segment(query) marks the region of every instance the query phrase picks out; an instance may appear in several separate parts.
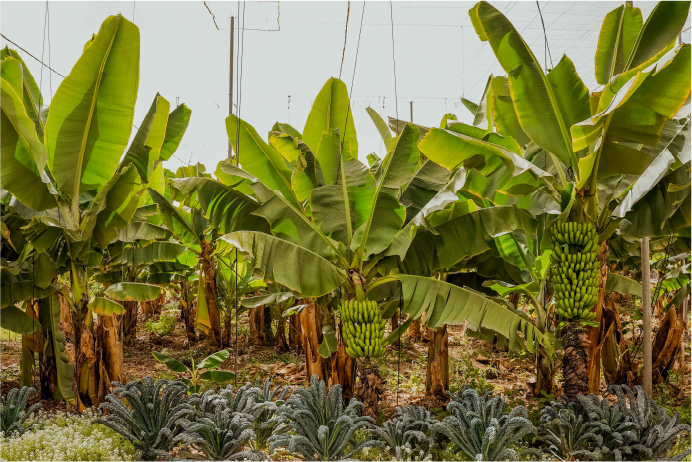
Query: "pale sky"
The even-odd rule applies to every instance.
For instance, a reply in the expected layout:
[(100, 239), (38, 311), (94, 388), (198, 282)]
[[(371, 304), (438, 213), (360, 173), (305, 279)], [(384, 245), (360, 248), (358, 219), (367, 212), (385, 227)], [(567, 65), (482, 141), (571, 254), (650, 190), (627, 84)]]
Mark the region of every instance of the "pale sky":
[[(140, 27), (141, 41), (139, 90), (134, 122), (138, 127), (158, 91), (175, 107), (176, 97), (193, 111), (190, 124), (177, 154), (165, 165), (170, 169), (198, 160), (213, 172), (218, 161), (226, 158), (228, 142), (224, 123), (228, 110), (230, 15), (238, 16), (238, 2), (206, 1), (221, 30), (217, 30), (204, 2), (95, 2), (48, 2), (50, 35), (44, 33), (45, 2), (1, 2), (0, 7), (2, 34), (16, 43), (63, 75), (67, 75), (81, 54), (83, 46), (107, 16), (120, 13)], [(301, 132), (315, 96), (329, 77), (339, 77), (348, 2), (265, 2), (245, 2), (241, 117), (252, 125), (264, 136), (276, 121), (288, 122)], [(393, 2), (394, 38), (399, 118), (409, 120), (412, 100), (414, 122), (424, 125), (438, 125), (445, 112), (455, 113), (461, 121), (472, 122), (471, 114), (459, 103), (462, 96), (477, 102), (491, 73), (504, 74), (487, 42), (480, 42), (471, 25), (467, 12), (476, 2), (397, 2)], [(350, 90), (362, 14), (364, 18), (351, 101), (359, 143), (359, 154), (362, 161), (370, 151), (383, 156), (385, 147), (364, 108), (371, 106), (384, 116), (396, 116), (390, 2), (367, 1), (351, 3), (342, 79)], [(621, 4), (616, 2), (540, 2), (550, 53), (554, 65), (565, 53), (573, 62), (589, 90), (596, 89), (593, 60), (601, 23), (607, 13)], [(546, 58), (544, 37), (536, 2), (491, 2), (511, 20), (541, 62)], [(44, 68), (41, 82), (41, 65), (2, 37), (0, 43), (18, 51), (41, 87), (46, 103), (63, 79)], [(656, 3), (635, 1), (646, 19)], [(279, 10), (280, 31), (261, 31), (249, 29), (276, 29)], [(683, 40), (690, 43), (690, 29), (683, 32)]]

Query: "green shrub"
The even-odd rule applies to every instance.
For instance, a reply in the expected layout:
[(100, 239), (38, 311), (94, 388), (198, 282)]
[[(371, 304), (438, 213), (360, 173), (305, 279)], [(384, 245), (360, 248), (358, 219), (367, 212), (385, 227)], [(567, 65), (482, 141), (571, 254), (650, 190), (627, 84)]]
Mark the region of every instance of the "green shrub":
[(145, 326), (146, 330), (157, 335), (161, 337), (168, 335), (174, 331), (176, 326), (176, 318), (172, 316), (160, 316), (156, 321), (151, 319), (147, 321)]
[(27, 431), (23, 434), (14, 438), (0, 438), (0, 460), (12, 461), (19, 460), (50, 461), (126, 461), (135, 460), (135, 450), (131, 443), (112, 430), (102, 425), (93, 422), (97, 415), (91, 410), (87, 410), (83, 415), (69, 415), (61, 412), (51, 416), (47, 416), (41, 413), (36, 417), (29, 418), (28, 422), (32, 424), (31, 430)]

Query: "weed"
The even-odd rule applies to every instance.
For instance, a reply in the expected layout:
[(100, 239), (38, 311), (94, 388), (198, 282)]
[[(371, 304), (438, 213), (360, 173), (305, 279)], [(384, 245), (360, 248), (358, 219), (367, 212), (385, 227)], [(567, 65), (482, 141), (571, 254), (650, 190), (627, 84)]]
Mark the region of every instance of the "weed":
[(474, 364), (470, 353), (466, 353), (461, 355), (458, 359), (452, 359), (452, 363), (450, 367), (452, 374), (450, 378), (450, 392), (461, 391), (466, 385), (474, 389), (480, 393), (484, 391), (493, 391), (494, 386), (485, 379), (486, 371), (478, 367)]
[(172, 316), (161, 316), (155, 321), (151, 319), (147, 320), (145, 327), (147, 331), (151, 332), (159, 336), (159, 337), (163, 337), (171, 333), (175, 330), (177, 319)]

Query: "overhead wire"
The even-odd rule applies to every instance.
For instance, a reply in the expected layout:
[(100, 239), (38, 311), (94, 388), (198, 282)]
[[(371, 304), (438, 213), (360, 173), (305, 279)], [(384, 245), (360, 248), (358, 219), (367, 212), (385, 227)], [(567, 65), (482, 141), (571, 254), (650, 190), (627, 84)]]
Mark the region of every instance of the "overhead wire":
[[(340, 66), (339, 79), (341, 79), (344, 59), (345, 57), (345, 53), (347, 42), (347, 33), (350, 14), (350, 0), (348, 2), (347, 11), (347, 15), (345, 27), (344, 42), (342, 53), (341, 65)], [(362, 28), (362, 21), (361, 23), (361, 30)]]
[[(34, 249), (32, 253), (31, 261), (32, 265), (32, 272), (31, 287), (32, 293), (30, 307), (31, 311), (32, 325), (34, 332), (32, 332), (32, 347), (30, 351), (32, 359), (32, 365), (31, 369), (32, 379), (32, 384), (34, 384), (36, 379), (35, 349), (36, 345), (36, 318), (35, 320), (36, 312), (35, 307), (36, 303), (35, 294), (35, 262), (36, 250)], [(42, 62), (44, 58), (46, 35), (46, 30), (48, 23), (48, 1), (46, 1), (46, 11), (44, 15), (44, 21), (42, 47)], [(41, 68), (41, 75), (39, 87), (39, 94), (41, 95), (42, 88), (43, 66)], [(43, 96), (39, 96), (39, 105), (38, 111), (40, 112), (42, 108)], [(52, 86), (51, 88), (51, 95), (52, 93)]]
[[(395, 47), (394, 32), (393, 9), (392, 1), (390, 0), (390, 17), (391, 29), (392, 51), (394, 81), (395, 103), (395, 107), (397, 123), (396, 125), (397, 137), (399, 134), (399, 123), (397, 86), (396, 71)], [(401, 348), (401, 341), (399, 338), (398, 345), (397, 376), (397, 380), (396, 401), (398, 407), (399, 400), (400, 378)], [(401, 334), (401, 317), (402, 307), (403, 285), (400, 280), (400, 289), (399, 318), (399, 334)]]
[(36, 58), (35, 56), (3, 34), (0, 33), (0, 36), (24, 52), (38, 62), (44, 67), (48, 68), (49, 70), (63, 78), (65, 78), (65, 76), (56, 71), (46, 64), (40, 59)]
[[(352, 94), (353, 87), (356, 73), (360, 42), (362, 33), (362, 29), (364, 14), (365, 6), (366, 2), (363, 0), (363, 9), (362, 9), (360, 25), (356, 52), (352, 77), (351, 87), (350, 88), (349, 95)], [(343, 148), (346, 136), (349, 117), (351, 109), (351, 104), (349, 103), (347, 107), (347, 111), (344, 126), (344, 131), (341, 137), (341, 150), (343, 153)], [(355, 383), (355, 376), (358, 371), (354, 368), (352, 380), (352, 383)], [(344, 54), (345, 52), (345, 47), (346, 43), (344, 43)], [(350, 10), (350, 1), (349, 3), (349, 12)]]
[[(357, 65), (359, 50), (360, 41), (362, 32), (362, 26), (364, 14), (365, 6), (365, 2), (364, 0), (361, 18), (361, 26), (359, 32), (358, 40), (353, 72), (351, 85), (349, 93), (349, 98), (352, 93), (355, 77)], [(341, 148), (343, 152), (343, 147), (346, 136), (348, 121), (351, 109), (351, 104), (349, 104), (347, 108), (346, 118), (344, 126), (344, 132), (342, 135)]]
[[(238, 41), (241, 52), (237, 54), (236, 61), (236, 67), (238, 70), (238, 77), (236, 85), (236, 100), (238, 100), (236, 114), (236, 146), (235, 153), (236, 167), (239, 167), (239, 139), (242, 98), (243, 59), (244, 55), (245, 10), (246, 5), (244, 0), (243, 5), (242, 17), (240, 13), (240, 1), (238, 1), (238, 17), (241, 18), (243, 31), (241, 36), (240, 28), (238, 31)], [(235, 285), (234, 289), (235, 293), (235, 336), (234, 359), (234, 384), (237, 388), (238, 362), (238, 276), (238, 250), (236, 246), (235, 253), (235, 260), (234, 264), (235, 268)], [(238, 66), (238, 59), (240, 62)]]
[[(399, 121), (398, 106), (397, 83), (396, 72), (395, 46), (394, 35), (393, 9), (392, 1), (390, 0), (390, 17), (391, 29), (392, 51), (393, 65), (394, 83), (395, 103), (395, 107), (396, 117)], [(398, 126), (398, 122), (396, 130), (398, 135), (399, 133)]]
[(550, 52), (544, 21), (538, 0), (536, 2), (536, 3), (541, 21), (544, 36), (545, 44), (544, 49), (547, 50), (547, 56), (546, 56), (545, 50), (544, 52), (545, 67), (547, 72), (547, 57), (548, 55), (550, 57), (551, 69), (554, 67), (551, 53)]

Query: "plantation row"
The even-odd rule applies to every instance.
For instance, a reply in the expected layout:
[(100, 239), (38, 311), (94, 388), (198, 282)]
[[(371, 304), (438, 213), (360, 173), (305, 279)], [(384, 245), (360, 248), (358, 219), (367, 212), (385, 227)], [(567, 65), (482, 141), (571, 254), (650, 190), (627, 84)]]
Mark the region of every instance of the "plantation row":
[[(618, 401), (611, 403), (593, 396), (579, 395), (577, 402), (553, 402), (542, 410), (538, 428), (531, 422), (524, 406), (509, 407), (501, 397), (467, 388), (450, 396), (449, 415), (441, 420), (432, 417), (429, 411), (419, 406), (397, 407), (397, 416), (378, 427), (373, 418), (361, 415), (364, 404), (352, 398), (345, 407), (340, 384), (329, 388), (314, 375), (308, 388), (272, 387), (270, 378), (261, 387), (258, 379), (253, 387), (249, 382), (234, 393), (231, 385), (217, 393), (212, 389), (202, 394), (188, 394), (188, 387), (182, 382), (162, 379), (154, 383), (150, 377), (123, 385), (116, 383), (117, 388), (100, 407), (109, 411), (105, 417), (94, 420), (94, 424), (103, 424), (129, 440), (136, 450), (135, 460), (169, 459), (173, 447), (190, 447), (202, 452), (207, 460), (266, 460), (278, 450), (306, 460), (340, 460), (364, 457), (368, 460), (452, 460), (518, 460), (522, 456), (541, 461), (543, 456), (584, 460), (658, 460), (670, 450), (679, 434), (690, 429), (679, 421), (679, 415), (671, 419), (639, 386), (635, 392), (625, 385), (610, 386)], [(2, 432), (19, 439), (25, 430), (22, 424), (39, 404), (24, 412), (29, 388), (20, 390), (12, 389), (2, 413)], [(689, 454), (688, 450), (665, 460), (681, 460)]]
[[(598, 91), (589, 92), (567, 56), (545, 72), (510, 21), (489, 3), (481, 2), (468, 11), (479, 39), (488, 42), (507, 76), (490, 76), (480, 103), (462, 100), (475, 117), (472, 125), (459, 122), (454, 114), (445, 114), (438, 127), (428, 127), (368, 113), (381, 135), (388, 154), (360, 156), (347, 88), (341, 80), (331, 77), (318, 93), (302, 132), (278, 121), (264, 138), (248, 123), (231, 114), (225, 121), (234, 159), (220, 161), (211, 175), (201, 163), (171, 171), (164, 165), (178, 149), (192, 114), (184, 104), (174, 108), (158, 93), (129, 146), (139, 79), (139, 29), (119, 14), (105, 20), (47, 107), (32, 76), (14, 49), (1, 52), (2, 180), (2, 327), (22, 336), (21, 385), (30, 385), (38, 375), (43, 399), (64, 400), (81, 411), (108, 401), (121, 422), (107, 424), (127, 435), (144, 422), (160, 442), (134, 443), (141, 456), (165, 455), (175, 440), (199, 445), (209, 457), (227, 457), (258, 437), (257, 416), (249, 421), (217, 396), (183, 398), (188, 386), (198, 393), (197, 377), (223, 384), (233, 378), (231, 371), (193, 366), (193, 383), (170, 382), (163, 391), (149, 382), (114, 387), (111, 382), (124, 382), (123, 347), (134, 342), (140, 310), (146, 318), (172, 294), (178, 300), (189, 343), (201, 337), (228, 358), (240, 315), (248, 312), (251, 334), (259, 336), (275, 321), (278, 347), (299, 342), (308, 376), (328, 382), (333, 416), (312, 423), (290, 413), (327, 390), (315, 382), (275, 411), (286, 434), (274, 434), (272, 441), (307, 459), (347, 457), (357, 427), (373, 425), (356, 403), (343, 410), (336, 395), (353, 398), (357, 387), (368, 415), (378, 416), (381, 381), (370, 359), (380, 357), (407, 332), (416, 339), (424, 328), (430, 342), (425, 393), (443, 404), (449, 400), (448, 326), (466, 324), (469, 333), (503, 350), (528, 351), (535, 359), (534, 395), (558, 395), (558, 364), (567, 403), (551, 406), (541, 431), (522, 419), (522, 410), (503, 415), (501, 398), (453, 396), (455, 419), (416, 428), (407, 437), (411, 445), (437, 445), (442, 434), (469, 457), (511, 457), (510, 446), (533, 432), (557, 445), (568, 428), (583, 428), (590, 435), (555, 450), (565, 457), (591, 450), (603, 457), (650, 457), (667, 451), (677, 430), (658, 443), (649, 427), (673, 422), (639, 391), (634, 399), (643, 406), (594, 402), (604, 380), (607, 385), (639, 385), (642, 343), (654, 341), (654, 383), (666, 383), (674, 364), (684, 365), (682, 335), (687, 321), (680, 311), (690, 286), (690, 44), (676, 43), (689, 12), (690, 2), (660, 2), (645, 22), (639, 9), (623, 4), (604, 18), (594, 59)], [(623, 323), (613, 293), (641, 296), (642, 259), (660, 271), (653, 301), (665, 318), (654, 339), (642, 337), (639, 323)], [(157, 418), (150, 421), (135, 398), (116, 411), (110, 392), (154, 402)], [(376, 434), (408, 428), (407, 410)], [(228, 443), (213, 449), (199, 438), (228, 434)], [(189, 368), (158, 352), (154, 357), (179, 373)], [(487, 406), (480, 423), (462, 422), (465, 413)], [(484, 425), (472, 449), (465, 425)], [(67, 305), (69, 328), (61, 331), (61, 305)], [(640, 248), (641, 237), (651, 238), (651, 256)], [(528, 312), (519, 308), (520, 295), (529, 301)], [(339, 417), (355, 429), (343, 434)], [(375, 380), (363, 380), (365, 369)]]

